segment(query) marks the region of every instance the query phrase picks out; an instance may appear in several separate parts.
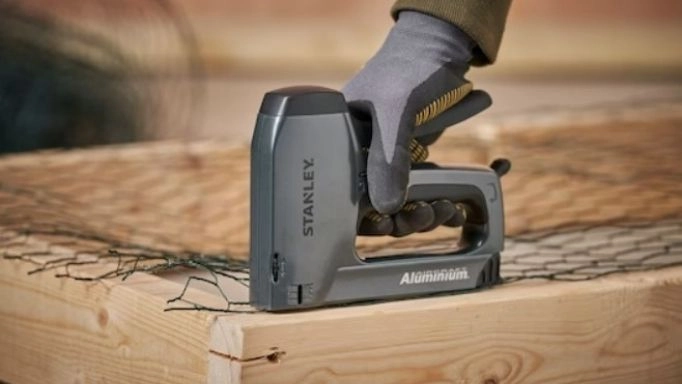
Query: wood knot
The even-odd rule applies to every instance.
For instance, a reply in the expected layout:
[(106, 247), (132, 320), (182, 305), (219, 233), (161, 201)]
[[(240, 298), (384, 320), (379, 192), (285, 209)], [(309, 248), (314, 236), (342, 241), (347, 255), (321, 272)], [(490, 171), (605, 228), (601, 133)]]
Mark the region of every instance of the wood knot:
[(282, 357), (286, 354), (286, 352), (277, 350), (278, 349), (274, 349), (270, 354), (266, 355), (266, 359), (271, 363), (278, 363), (280, 362)]
[(108, 311), (104, 308), (101, 308), (98, 313), (98, 322), (101, 328), (105, 328), (107, 326), (109, 319)]

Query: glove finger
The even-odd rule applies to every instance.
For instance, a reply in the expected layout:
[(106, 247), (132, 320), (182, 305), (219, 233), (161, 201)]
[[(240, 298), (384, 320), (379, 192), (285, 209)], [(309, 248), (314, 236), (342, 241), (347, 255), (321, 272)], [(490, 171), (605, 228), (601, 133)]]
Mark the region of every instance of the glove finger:
[(454, 227), (455, 228), (463, 226), (466, 222), (467, 218), (467, 209), (465, 205), (460, 203), (455, 203), (453, 207), (455, 211), (451, 218), (446, 221), (443, 225), (450, 227)]
[(393, 219), (388, 215), (383, 215), (374, 211), (365, 216), (361, 221), (358, 231), (358, 235), (365, 236), (383, 236), (391, 234), (394, 228)]
[[(469, 94), (473, 89), (473, 84), (465, 79), (457, 79), (458, 86), (442, 89), (442, 93), (416, 114), (415, 123), (415, 135), (419, 141), (425, 145), (430, 145), (449, 127), (455, 123), (447, 124), (448, 120), (442, 121), (433, 121), (440, 117), (458, 116), (457, 111), (453, 108)], [(446, 84), (453, 84), (449, 80)]]
[[(431, 122), (438, 117), (451, 110), (473, 90), (473, 84), (469, 82), (465, 82), (457, 87), (445, 93), (431, 103), (425, 108), (417, 114), (415, 121), (416, 128), (415, 133), (416, 137), (411, 141), (416, 143), (409, 145), (413, 155), (413, 162), (419, 162), (425, 161), (428, 156), (428, 151), (426, 147), (435, 143), (450, 125), (443, 126), (441, 130), (428, 134), (420, 135), (420, 129), (431, 129), (426, 127)], [(426, 152), (424, 156), (420, 153), (416, 153), (413, 149), (417, 144)], [(419, 161), (414, 160), (415, 156), (419, 158)]]
[(423, 146), (429, 146), (433, 144), (441, 137), (444, 132), (445, 131), (439, 131), (441, 132), (437, 132), (419, 137), (414, 139), (415, 140)]
[[(411, 139), (413, 118), (414, 114), (406, 109), (402, 117), (378, 115), (375, 110), (372, 116), (373, 121), (372, 138), (369, 152), (367, 169), (369, 197), (373, 206), (380, 214), (392, 214), (398, 212), (405, 202), (411, 161), (411, 154), (409, 147)], [(407, 119), (406, 116), (413, 116)]]
[(391, 236), (398, 237), (406, 236), (413, 233), (418, 232), (431, 225), (435, 217), (435, 216), (432, 206), (425, 202), (422, 201), (418, 202), (412, 202), (405, 205), (401, 211), (394, 215), (394, 227)]
[(456, 211), (455, 205), (451, 201), (443, 199), (431, 202), (431, 207), (434, 213), (434, 219), (432, 223), (427, 227), (421, 230), (420, 232), (428, 232), (433, 230), (442, 225), (449, 220), (455, 215)]

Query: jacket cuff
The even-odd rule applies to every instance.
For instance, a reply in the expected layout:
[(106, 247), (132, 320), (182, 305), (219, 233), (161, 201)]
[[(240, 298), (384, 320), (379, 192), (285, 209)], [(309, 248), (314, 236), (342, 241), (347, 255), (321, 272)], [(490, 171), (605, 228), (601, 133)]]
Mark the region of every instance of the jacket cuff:
[(397, 20), (401, 11), (409, 10), (424, 13), (452, 23), (468, 35), (477, 45), (474, 54), (473, 65), (484, 65), (491, 64), (496, 60), (505, 26), (507, 14), (512, 0), (397, 0), (391, 11), (393, 18)]

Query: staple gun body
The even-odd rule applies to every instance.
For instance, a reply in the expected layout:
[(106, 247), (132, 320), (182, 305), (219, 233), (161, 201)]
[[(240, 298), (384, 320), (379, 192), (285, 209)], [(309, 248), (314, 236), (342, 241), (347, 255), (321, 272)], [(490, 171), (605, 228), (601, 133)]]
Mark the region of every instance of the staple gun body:
[[(372, 124), (351, 113), (342, 93), (329, 89), (316, 87), (292, 87), (266, 93), (259, 113), (252, 141), (251, 156), (250, 301), (255, 308), (271, 311), (283, 311), (352, 302), (400, 298), (446, 292), (464, 291), (490, 286), (499, 282), (499, 254), (503, 248), (504, 222), (500, 175), (491, 167), (473, 166), (442, 167), (431, 164), (411, 169), (407, 201), (427, 201), (445, 199), (466, 204), (469, 210), (456, 250), (440, 254), (421, 255), (408, 253), (363, 260), (356, 254), (355, 243), (359, 222), (372, 208), (367, 195), (366, 164)], [(419, 129), (420, 136), (434, 134), (487, 108), (491, 102), (486, 92), (474, 91), (455, 107)]]

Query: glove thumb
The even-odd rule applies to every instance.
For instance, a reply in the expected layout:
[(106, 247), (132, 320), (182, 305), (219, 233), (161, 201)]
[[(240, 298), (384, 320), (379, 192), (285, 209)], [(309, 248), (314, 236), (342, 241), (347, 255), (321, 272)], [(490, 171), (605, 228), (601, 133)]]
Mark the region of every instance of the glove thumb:
[[(369, 120), (371, 119), (372, 133), (371, 143), (369, 149), (367, 169), (368, 187), (370, 200), (375, 210), (382, 214), (395, 214), (405, 203), (411, 163), (411, 158), (409, 147), (412, 129), (404, 123), (414, 122), (413, 114), (405, 113), (401, 116), (390, 116), (382, 115), (382, 110), (377, 110), (372, 102), (366, 101), (356, 101), (351, 104), (351, 108), (357, 113)], [(411, 120), (402, 116), (412, 116)]]

